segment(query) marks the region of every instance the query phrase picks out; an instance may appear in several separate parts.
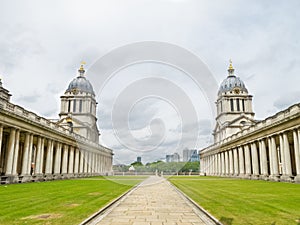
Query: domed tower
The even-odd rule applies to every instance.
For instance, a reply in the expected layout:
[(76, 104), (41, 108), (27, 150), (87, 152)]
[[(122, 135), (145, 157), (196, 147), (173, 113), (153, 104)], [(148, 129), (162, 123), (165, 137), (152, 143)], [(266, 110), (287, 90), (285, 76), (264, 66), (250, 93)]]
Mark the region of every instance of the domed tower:
[(240, 78), (234, 75), (234, 69), (230, 60), (230, 64), (228, 70), (228, 76), (221, 84), (218, 93), (218, 98), (216, 103), (217, 109), (216, 126), (214, 132), (214, 141), (218, 142), (236, 133), (244, 128), (255, 124), (254, 117), (254, 113), (252, 107), (252, 96), (248, 94), (248, 91), (243, 82)]
[(78, 71), (79, 75), (71, 81), (68, 87), (63, 96), (61, 96), (61, 111), (59, 115), (60, 117), (59, 123), (63, 126), (67, 127), (76, 133), (94, 142), (99, 143), (99, 132), (97, 127), (96, 108), (97, 103), (95, 98), (95, 94), (92, 86), (90, 82), (86, 79), (85, 75), (85, 71), (82, 64)]

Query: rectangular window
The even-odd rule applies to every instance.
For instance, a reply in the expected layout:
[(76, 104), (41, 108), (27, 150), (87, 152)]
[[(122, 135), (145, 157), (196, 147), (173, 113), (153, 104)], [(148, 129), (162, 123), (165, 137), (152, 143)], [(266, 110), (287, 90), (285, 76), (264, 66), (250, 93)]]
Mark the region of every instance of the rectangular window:
[(236, 99), (237, 107), (237, 111), (240, 111), (240, 104), (239, 99)]
[(231, 112), (232, 111), (234, 111), (234, 104), (233, 99), (230, 99)]
[(221, 100), (220, 104), (220, 108), (221, 112), (223, 111), (222, 102)]
[(68, 112), (70, 112), (71, 104), (71, 100), (68, 100)]
[(82, 110), (82, 100), (80, 100), (79, 103), (79, 111), (81, 114)]
[(242, 110), (245, 111), (245, 102), (243, 98), (242, 101)]
[(74, 100), (73, 103), (73, 112), (77, 111), (76, 110), (76, 100)]

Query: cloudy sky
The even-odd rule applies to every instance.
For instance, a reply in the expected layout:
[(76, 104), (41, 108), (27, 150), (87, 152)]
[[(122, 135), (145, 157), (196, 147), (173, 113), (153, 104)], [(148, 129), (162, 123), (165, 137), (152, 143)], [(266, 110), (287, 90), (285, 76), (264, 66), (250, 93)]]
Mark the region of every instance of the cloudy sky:
[[(29, 1), (1, 1), (0, 14), (0, 74), (4, 86), (12, 93), (12, 102), (47, 118), (58, 118), (60, 107), (60, 98), (71, 80), (77, 76), (77, 70), (82, 60), (86, 61), (87, 77), (92, 69), (104, 56), (121, 48), (135, 43), (152, 41), (170, 44), (194, 54), (208, 71), (201, 73), (200, 77), (214, 80), (217, 85), (227, 76), (228, 61), (232, 58), (236, 74), (244, 81), (250, 93), (254, 96), (253, 102), (256, 119), (263, 119), (300, 101), (300, 13), (300, 2), (296, 0), (282, 1), (268, 0), (262, 1), (166, 0), (52, 1)], [(99, 126), (101, 134), (101, 143), (115, 150), (115, 163), (129, 163), (134, 161), (137, 156), (142, 156), (143, 163), (163, 158), (167, 154), (181, 152), (183, 148), (203, 148), (212, 142), (211, 133), (214, 126), (214, 113), (207, 96), (207, 87), (205, 83), (199, 86), (192, 75), (186, 73), (173, 64), (161, 63), (158, 60), (132, 64), (118, 69), (111, 74), (98, 74), (98, 82), (91, 78), (95, 90), (97, 94)], [(132, 53), (128, 51), (119, 57), (130, 58)], [(118, 59), (118, 55), (110, 60), (113, 65)], [(164, 51), (157, 51), (164, 56)]]

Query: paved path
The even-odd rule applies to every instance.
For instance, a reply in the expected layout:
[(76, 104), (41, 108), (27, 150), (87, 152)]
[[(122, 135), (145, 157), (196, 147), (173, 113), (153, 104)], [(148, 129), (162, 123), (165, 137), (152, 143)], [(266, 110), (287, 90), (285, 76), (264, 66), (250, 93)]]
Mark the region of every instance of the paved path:
[(138, 188), (133, 191), (117, 205), (111, 209), (109, 213), (103, 217), (103, 219), (96, 224), (98, 225), (169, 225), (173, 224), (180, 225), (196, 225), (209, 224), (205, 219), (206, 216), (175, 190), (164, 178), (154, 176), (145, 180)]

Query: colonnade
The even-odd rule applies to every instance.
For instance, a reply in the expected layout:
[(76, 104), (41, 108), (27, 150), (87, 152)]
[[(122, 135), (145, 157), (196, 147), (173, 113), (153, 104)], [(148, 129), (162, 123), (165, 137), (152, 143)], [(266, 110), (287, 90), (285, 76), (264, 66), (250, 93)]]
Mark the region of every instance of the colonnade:
[(291, 181), (300, 182), (300, 127), (294, 127), (290, 129), (268, 135), (261, 135), (261, 137), (251, 140), (246, 136), (244, 137), (244, 141), (236, 141), (236, 143), (242, 143), (234, 145), (232, 144), (228, 147), (224, 144), (218, 147), (216, 146), (210, 151), (200, 153), (201, 172), (207, 175), (218, 176), (240, 177), (244, 178), (273, 180), (280, 181)]
[(10, 183), (59, 179), (105, 174), (112, 171), (112, 155), (110, 151), (96, 147), (91, 146), (87, 143), (81, 143), (69, 137), (63, 137), (57, 136), (53, 138), (45, 132), (42, 134), (35, 133), (30, 131), (21, 129), (20, 127), (12, 126), (5, 124), (0, 124), (0, 163), (1, 183)]

